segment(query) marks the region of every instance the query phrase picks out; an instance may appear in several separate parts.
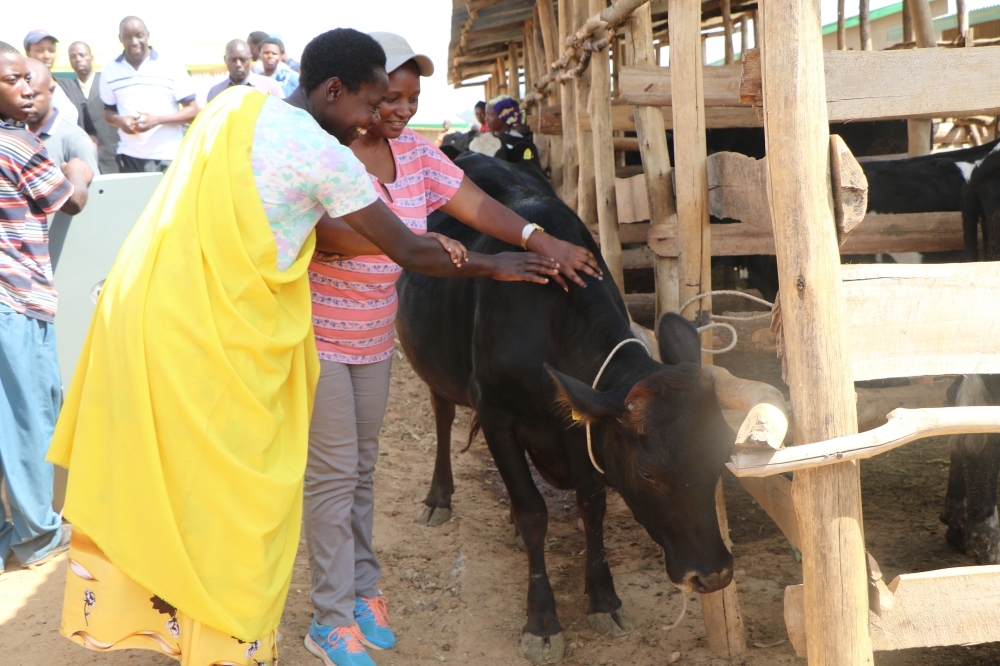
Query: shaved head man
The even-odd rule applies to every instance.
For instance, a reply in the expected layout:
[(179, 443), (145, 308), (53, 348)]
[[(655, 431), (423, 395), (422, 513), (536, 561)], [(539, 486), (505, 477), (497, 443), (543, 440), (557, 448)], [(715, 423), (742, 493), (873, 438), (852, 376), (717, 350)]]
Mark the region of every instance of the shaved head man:
[(149, 32), (144, 22), (136, 16), (126, 16), (119, 24), (119, 39), (123, 47), (123, 53), (105, 66), (100, 83), (100, 97), (104, 105), (104, 118), (119, 130), (117, 160), (122, 173), (165, 171), (176, 154), (184, 134), (183, 125), (191, 122), (198, 113), (194, 84), (184, 67), (167, 59), (149, 46)]
[(26, 63), (31, 75), (30, 84), (33, 92), (32, 107), (26, 120), (29, 130), (45, 144), (50, 158), (55, 165), (61, 165), (73, 158), (77, 158), (85, 162), (95, 174), (98, 170), (96, 148), (88, 135), (78, 126), (62, 118), (59, 110), (53, 106), (53, 93), (58, 89), (46, 65), (38, 60), (27, 58)]
[(98, 164), (102, 174), (118, 173), (116, 154), (118, 143), (118, 132), (116, 128), (108, 124), (104, 116), (104, 107), (99, 95), (101, 74), (94, 71), (92, 50), (86, 42), (76, 41), (69, 46), (67, 53), (69, 61), (75, 75), (73, 78), (58, 78), (56, 82), (69, 99), (82, 111), (80, 125), (96, 144), (98, 152)]
[(224, 57), (229, 76), (212, 87), (209, 91), (206, 101), (210, 102), (223, 91), (231, 87), (245, 85), (279, 97), (284, 97), (280, 85), (271, 78), (251, 72), (253, 61), (251, 46), (246, 42), (239, 39), (233, 39), (227, 44)]

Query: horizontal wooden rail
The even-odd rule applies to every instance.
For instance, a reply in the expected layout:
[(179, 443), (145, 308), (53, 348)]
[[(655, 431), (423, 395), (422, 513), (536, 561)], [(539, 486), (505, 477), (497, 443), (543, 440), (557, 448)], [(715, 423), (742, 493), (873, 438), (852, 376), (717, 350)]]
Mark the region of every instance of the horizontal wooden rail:
[(745, 449), (736, 451), (727, 467), (738, 477), (764, 477), (786, 472), (817, 467), (852, 460), (866, 459), (922, 438), (963, 433), (1000, 433), (1000, 407), (978, 407), (963, 407), (914, 409), (897, 409), (888, 414), (888, 423), (870, 431), (815, 443), (789, 447), (778, 451)]
[[(1000, 109), (1000, 78), (996, 74), (1000, 60), (1000, 51), (985, 49), (919, 49), (896, 51), (825, 51), (824, 56), (829, 122), (882, 119), (960, 117), (997, 114)], [(630, 104), (671, 106), (669, 68), (626, 68), (619, 73), (621, 89), (620, 99)], [(704, 86), (707, 121), (710, 108), (737, 106), (739, 98), (740, 75), (738, 66), (705, 68)], [(745, 89), (759, 89), (759, 66), (743, 82)]]
[[(887, 252), (922, 252), (960, 250), (964, 248), (961, 212), (943, 212), (890, 215), (868, 215), (840, 248), (842, 255), (869, 254)], [(773, 231), (744, 223), (711, 225), (712, 256), (774, 255), (775, 249)], [(649, 237), (649, 245), (658, 256), (672, 257), (679, 255), (676, 223), (651, 226)]]
[[(892, 608), (883, 608), (880, 614), (870, 611), (869, 628), (873, 648), (878, 651), (950, 645), (969, 645), (1000, 641), (1000, 571), (1000, 566), (989, 565), (952, 568), (897, 576), (887, 587), (892, 597)], [(790, 641), (798, 656), (805, 656), (808, 637), (805, 630), (803, 585), (793, 585), (786, 588), (784, 600), (784, 615)]]

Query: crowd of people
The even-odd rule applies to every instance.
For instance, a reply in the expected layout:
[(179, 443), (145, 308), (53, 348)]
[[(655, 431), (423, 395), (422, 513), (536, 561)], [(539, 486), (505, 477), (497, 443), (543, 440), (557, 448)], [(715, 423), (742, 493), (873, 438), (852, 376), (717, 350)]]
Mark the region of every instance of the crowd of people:
[[(227, 79), (214, 86), (201, 110), (185, 69), (149, 46), (149, 31), (141, 18), (125, 17), (118, 32), (124, 51), (97, 74), (88, 44), (74, 41), (68, 51), (75, 79), (54, 82), (50, 73), (59, 41), (45, 30), (28, 33), (22, 52), (0, 41), (0, 433), (0, 476), (6, 484), (11, 518), (0, 527), (0, 563), (38, 564), (68, 550), (70, 557), (61, 627), (64, 636), (93, 649), (156, 648), (190, 666), (277, 664), (277, 631), (298, 545), (300, 523), (305, 523), (315, 614), (304, 644), (327, 665), (373, 665), (366, 650), (394, 647), (373, 541), (374, 466), (388, 394), (396, 303), (395, 281), (403, 268), (443, 277), (487, 277), (586, 288), (585, 276), (600, 279), (599, 264), (587, 250), (552, 237), (486, 195), (435, 145), (406, 127), (418, 108), (421, 78), (432, 75), (434, 64), (398, 35), (335, 28), (309, 42), (298, 65), (279, 41), (259, 31), (225, 45)], [(164, 171), (163, 181), (137, 222), (102, 289), (72, 383), (63, 391), (54, 349), (57, 297), (48, 252), (47, 215), (83, 211), (94, 173)], [(427, 232), (427, 215), (437, 209), (525, 251), (480, 256), (448, 238)], [(486, 104), (484, 119), (501, 144), (494, 155), (530, 149), (516, 101), (499, 97)], [(52, 462), (70, 470), (63, 516), (52, 510)]]

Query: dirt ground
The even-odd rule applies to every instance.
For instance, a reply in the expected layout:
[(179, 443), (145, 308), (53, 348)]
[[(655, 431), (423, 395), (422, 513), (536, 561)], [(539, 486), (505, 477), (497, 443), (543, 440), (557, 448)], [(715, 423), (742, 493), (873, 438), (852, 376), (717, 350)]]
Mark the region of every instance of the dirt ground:
[[(396, 359), (376, 478), (375, 544), (384, 568), (382, 586), (399, 643), (395, 649), (371, 654), (379, 666), (447, 663), (524, 665), (516, 653), (525, 619), (527, 572), (525, 555), (515, 546), (505, 490), (481, 437), (465, 454), (453, 453), (456, 487), (453, 520), (434, 529), (416, 523), (431, 476), (435, 437), (427, 390), (400, 353)], [(750, 651), (733, 661), (715, 658), (708, 652), (698, 596), (693, 594), (680, 626), (668, 632), (682, 605), (681, 593), (668, 582), (661, 553), (615, 493), (610, 495), (606, 534), (609, 560), (620, 597), (638, 630), (616, 640), (598, 635), (587, 625), (583, 575), (583, 534), (578, 528), (573, 497), (536, 479), (548, 502), (550, 518), (547, 564), (568, 646), (565, 665), (661, 665), (677, 651), (679, 664), (750, 665), (806, 663), (794, 655), (781, 618), (784, 586), (802, 582), (797, 555), (776, 527), (730, 474), (724, 480), (740, 603)], [(947, 546), (937, 516), (947, 484), (948, 458), (944, 440), (924, 440), (861, 464), (867, 543), (889, 582), (896, 574), (972, 564)], [(10, 569), (0, 579), (0, 653), (10, 666), (114, 665), (175, 664), (168, 657), (145, 651), (90, 653), (58, 636), (58, 627), (66, 565), (65, 557), (36, 570)], [(301, 645), (311, 618), (308, 561), (302, 542), (281, 627), (281, 663), (292, 666), (319, 664)], [(1000, 664), (1000, 644), (875, 653), (876, 666), (947, 665)], [(718, 361), (740, 375), (780, 382), (780, 367), (767, 349), (737, 352)], [(470, 413), (461, 410), (452, 436), (458, 450), (466, 437)], [(926, 389), (936, 398), (943, 392), (939, 381)]]

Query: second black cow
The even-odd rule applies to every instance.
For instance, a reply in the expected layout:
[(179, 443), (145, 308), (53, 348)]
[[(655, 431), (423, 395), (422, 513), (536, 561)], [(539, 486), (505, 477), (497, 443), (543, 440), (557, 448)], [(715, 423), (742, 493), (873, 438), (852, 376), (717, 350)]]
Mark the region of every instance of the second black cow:
[[(721, 538), (715, 507), (715, 488), (735, 437), (725, 422), (713, 388), (701, 370), (699, 337), (691, 324), (676, 315), (662, 318), (658, 334), (662, 363), (653, 360), (640, 344), (626, 344), (611, 358), (596, 389), (590, 387), (603, 362), (620, 342), (633, 337), (624, 303), (613, 283), (587, 278), (588, 286), (564, 292), (555, 285), (434, 278), (406, 272), (399, 282), (400, 310), (396, 325), (403, 348), (416, 371), (429, 386), (437, 423), (438, 450), (433, 478), (421, 523), (434, 525), (450, 518), (453, 487), (450, 459), (451, 430), (457, 404), (473, 408), (511, 499), (511, 515), (526, 547), (529, 567), (527, 617), (521, 640), (522, 655), (540, 664), (560, 661), (565, 649), (554, 596), (545, 569), (546, 504), (532, 477), (528, 459), (552, 486), (574, 490), (586, 535), (585, 589), (589, 596), (589, 621), (600, 632), (616, 636), (633, 628), (621, 607), (602, 545), (607, 484), (618, 490), (637, 520), (663, 549), (669, 579), (683, 590), (706, 593), (724, 588), (732, 580), (732, 557)], [(579, 218), (557, 198), (548, 183), (527, 170), (472, 153), (455, 161), (479, 187), (555, 237), (588, 247), (599, 258), (599, 250)], [(432, 223), (434, 230), (463, 242), (470, 249), (489, 254), (508, 250), (512, 247), (479, 233), (450, 218), (439, 216)], [(594, 466), (589, 455), (583, 424), (592, 426)]]

